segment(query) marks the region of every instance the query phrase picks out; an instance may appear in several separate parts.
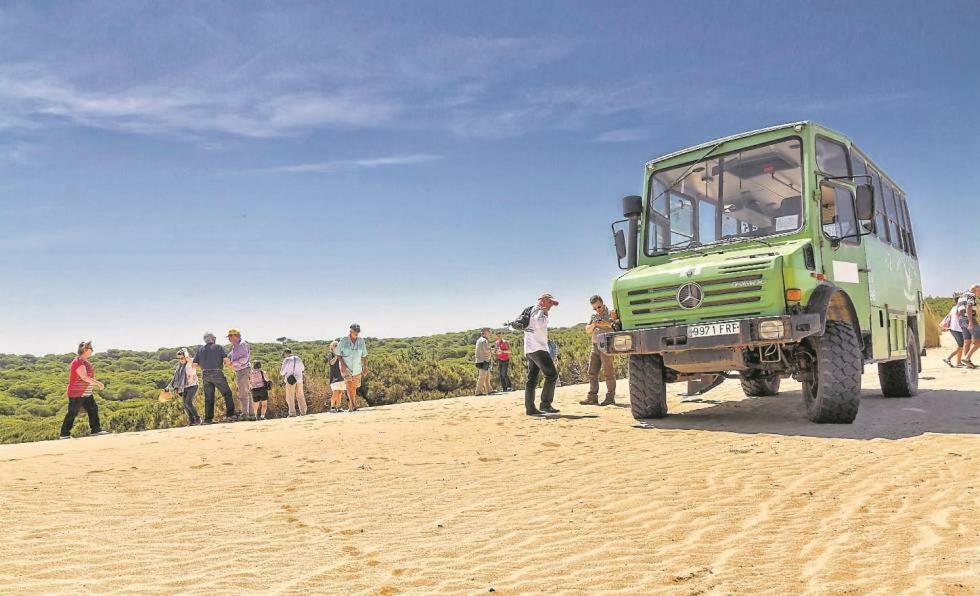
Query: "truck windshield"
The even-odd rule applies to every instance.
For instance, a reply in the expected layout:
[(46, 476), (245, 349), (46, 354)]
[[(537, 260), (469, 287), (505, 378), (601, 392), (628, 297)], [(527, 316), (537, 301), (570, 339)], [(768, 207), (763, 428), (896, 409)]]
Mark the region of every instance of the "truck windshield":
[(647, 212), (646, 253), (651, 255), (724, 241), (734, 238), (756, 238), (798, 231), (803, 224), (801, 139), (793, 137), (768, 144), (719, 155), (695, 164), (687, 164), (655, 172), (652, 177)]

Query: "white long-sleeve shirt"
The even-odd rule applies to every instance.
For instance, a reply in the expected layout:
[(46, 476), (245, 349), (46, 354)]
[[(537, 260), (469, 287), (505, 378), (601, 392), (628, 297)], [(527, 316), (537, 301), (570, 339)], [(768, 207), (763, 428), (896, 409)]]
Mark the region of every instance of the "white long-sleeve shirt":
[(524, 332), (524, 350), (525, 354), (537, 351), (549, 352), (548, 339), (548, 313), (540, 309), (540, 307), (535, 307), (531, 313), (530, 320), (528, 326)]
[(290, 375), (294, 375), (299, 383), (303, 380), (303, 374), (305, 370), (305, 366), (299, 356), (294, 355), (284, 359), (280, 371), (280, 377), (284, 379)]

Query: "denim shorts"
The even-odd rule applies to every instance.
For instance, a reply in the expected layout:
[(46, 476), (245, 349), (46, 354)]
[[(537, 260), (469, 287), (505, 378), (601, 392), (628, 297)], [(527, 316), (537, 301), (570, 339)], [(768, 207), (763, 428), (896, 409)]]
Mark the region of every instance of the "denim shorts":
[(968, 320), (966, 316), (960, 316), (959, 321), (964, 340), (980, 340), (980, 326), (977, 322), (976, 317), (973, 318), (973, 325), (972, 332), (968, 325)]
[(953, 337), (958, 347), (962, 348), (964, 343), (964, 337), (962, 332), (950, 329), (949, 331)]

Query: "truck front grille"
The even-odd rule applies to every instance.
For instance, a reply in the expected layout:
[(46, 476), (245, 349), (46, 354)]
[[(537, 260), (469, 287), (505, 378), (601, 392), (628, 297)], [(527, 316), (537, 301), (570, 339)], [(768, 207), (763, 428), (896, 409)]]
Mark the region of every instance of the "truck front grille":
[[(701, 305), (694, 309), (683, 309), (676, 300), (677, 290), (689, 280), (628, 291), (626, 296), (629, 312), (641, 318), (637, 322), (642, 325), (661, 325), (697, 321), (718, 320), (759, 314), (768, 308), (763, 289), (768, 280), (762, 270), (769, 268), (771, 263), (751, 263), (738, 265), (724, 266), (718, 269), (727, 275), (695, 280), (703, 289), (704, 297)], [(741, 311), (731, 312), (731, 306), (748, 305), (753, 312), (748, 314)]]

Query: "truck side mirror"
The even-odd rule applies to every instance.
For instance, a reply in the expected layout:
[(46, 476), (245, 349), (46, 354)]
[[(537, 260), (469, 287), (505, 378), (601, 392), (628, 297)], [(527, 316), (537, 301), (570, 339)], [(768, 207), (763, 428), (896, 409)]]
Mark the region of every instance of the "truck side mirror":
[(620, 229), (617, 229), (614, 234), (614, 239), (617, 256), (621, 262), (627, 255), (627, 250), (624, 230)]
[(874, 219), (875, 207), (875, 200), (873, 187), (869, 184), (859, 184), (856, 189), (856, 196), (855, 205), (858, 219), (865, 221)]

